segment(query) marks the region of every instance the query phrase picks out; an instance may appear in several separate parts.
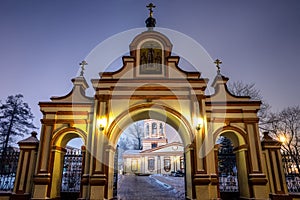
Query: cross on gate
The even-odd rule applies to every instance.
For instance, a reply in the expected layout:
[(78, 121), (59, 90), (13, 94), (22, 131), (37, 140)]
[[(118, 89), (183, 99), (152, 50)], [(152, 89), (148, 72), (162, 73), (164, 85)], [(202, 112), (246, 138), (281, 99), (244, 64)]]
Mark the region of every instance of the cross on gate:
[(83, 76), (85, 68), (84, 69), (85, 65), (89, 65), (88, 64), (84, 59), (81, 63), (78, 64), (82, 67), (81, 68), (80, 76)]
[(218, 65), (222, 64), (222, 61), (218, 59), (216, 59), (214, 63), (216, 64), (217, 69), (217, 73), (220, 74), (220, 66)]

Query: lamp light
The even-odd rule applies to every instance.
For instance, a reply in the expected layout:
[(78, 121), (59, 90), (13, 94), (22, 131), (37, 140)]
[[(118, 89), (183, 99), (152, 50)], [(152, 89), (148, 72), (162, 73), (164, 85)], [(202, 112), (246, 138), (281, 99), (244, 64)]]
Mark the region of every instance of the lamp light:
[(203, 119), (202, 118), (198, 118), (197, 120), (196, 129), (198, 131), (202, 128), (203, 124)]
[(287, 141), (287, 137), (286, 139), (285, 134), (284, 136), (283, 134), (279, 136), (279, 138), (280, 142), (285, 143)]
[(102, 117), (104, 118), (101, 118), (97, 120), (97, 124), (99, 128), (100, 131), (103, 131), (106, 125), (106, 118)]

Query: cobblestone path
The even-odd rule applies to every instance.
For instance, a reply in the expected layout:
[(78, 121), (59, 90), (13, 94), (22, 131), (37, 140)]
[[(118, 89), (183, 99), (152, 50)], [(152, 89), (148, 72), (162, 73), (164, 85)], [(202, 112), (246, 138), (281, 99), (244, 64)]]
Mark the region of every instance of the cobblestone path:
[(120, 177), (118, 189), (118, 199), (121, 200), (174, 200), (185, 199), (181, 197), (175, 197), (177, 196), (173, 190), (173, 188), (164, 187), (156, 183), (155, 179), (152, 178), (148, 176), (125, 175)]

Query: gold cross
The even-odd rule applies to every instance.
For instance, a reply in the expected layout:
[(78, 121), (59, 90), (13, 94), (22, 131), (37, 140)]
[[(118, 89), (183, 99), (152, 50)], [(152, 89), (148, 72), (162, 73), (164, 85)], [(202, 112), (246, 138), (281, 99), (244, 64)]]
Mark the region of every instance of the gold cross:
[(157, 7), (152, 3), (151, 3), (145, 7), (149, 8), (150, 13), (150, 17), (154, 16), (153, 15), (153, 11), (152, 8), (153, 8)]
[(83, 76), (85, 68), (84, 69), (85, 65), (89, 65), (88, 64), (84, 59), (81, 63), (78, 64), (82, 67), (81, 68), (80, 76)]
[(217, 69), (217, 73), (220, 74), (220, 66), (219, 65), (223, 63), (218, 59), (216, 59), (214, 63), (216, 64)]

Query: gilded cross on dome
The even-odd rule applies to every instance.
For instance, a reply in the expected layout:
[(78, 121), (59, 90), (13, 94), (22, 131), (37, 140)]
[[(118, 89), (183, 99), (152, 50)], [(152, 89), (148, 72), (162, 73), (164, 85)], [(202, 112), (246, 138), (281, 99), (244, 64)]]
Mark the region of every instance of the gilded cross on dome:
[(149, 10), (150, 12), (149, 16), (150, 15), (146, 20), (145, 23), (146, 23), (146, 27), (147, 27), (149, 31), (153, 30), (154, 26), (155, 28), (156, 21), (154, 17), (153, 19), (153, 11), (152, 9), (156, 7), (153, 3), (150, 3), (150, 4), (146, 6)]
[(85, 68), (84, 69), (85, 65), (89, 65), (88, 64), (84, 59), (81, 63), (78, 64), (82, 67), (81, 68), (80, 76), (83, 76)]
[(220, 74), (220, 66), (218, 65), (222, 64), (222, 61), (218, 59), (216, 59), (214, 63), (216, 64), (217, 69), (217, 73)]
[(149, 8), (150, 13), (150, 17), (154, 16), (153, 15), (153, 11), (152, 8), (153, 8), (157, 7), (152, 3), (151, 3), (145, 7)]

